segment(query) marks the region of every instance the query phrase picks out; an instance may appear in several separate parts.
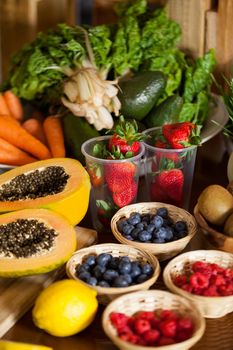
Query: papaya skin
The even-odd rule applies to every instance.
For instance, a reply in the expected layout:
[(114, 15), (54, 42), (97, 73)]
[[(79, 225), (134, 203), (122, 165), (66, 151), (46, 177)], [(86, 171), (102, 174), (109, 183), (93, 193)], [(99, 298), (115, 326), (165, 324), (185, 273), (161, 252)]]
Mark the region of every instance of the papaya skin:
[(59, 166), (63, 167), (68, 175), (70, 175), (64, 190), (58, 194), (50, 195), (33, 199), (29, 199), (14, 201), (0, 201), (0, 213), (14, 211), (29, 208), (40, 208), (49, 209), (63, 216), (73, 225), (77, 225), (82, 220), (86, 213), (89, 205), (90, 187), (91, 187), (89, 175), (79, 161), (69, 158), (51, 158), (53, 159), (44, 160), (18, 167), (0, 175), (0, 187), (5, 183), (10, 181), (12, 179), (21, 174), (25, 174), (34, 170), (41, 169), (48, 166)]
[(54, 241), (54, 247), (47, 252), (40, 255), (24, 258), (18, 258), (0, 257), (0, 277), (13, 277), (26, 276), (44, 273), (51, 271), (66, 263), (70, 257), (77, 248), (76, 232), (72, 225), (64, 218), (60, 215), (45, 209), (25, 209), (0, 215), (0, 226), (9, 223), (18, 219), (35, 219), (54, 229), (58, 235)]
[(4, 340), (0, 340), (0, 350), (53, 350), (53, 348), (45, 346), (33, 344), (17, 342), (10, 341)]

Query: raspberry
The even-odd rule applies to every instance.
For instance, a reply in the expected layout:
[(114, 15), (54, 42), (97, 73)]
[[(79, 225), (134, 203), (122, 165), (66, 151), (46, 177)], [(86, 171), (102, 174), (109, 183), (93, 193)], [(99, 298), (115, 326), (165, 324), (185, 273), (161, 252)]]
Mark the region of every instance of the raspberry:
[(133, 333), (131, 329), (131, 328), (126, 325), (127, 326), (121, 327), (117, 329), (118, 335), (128, 334), (129, 333)]
[(128, 316), (127, 325), (128, 326), (132, 329), (134, 328), (135, 318), (134, 316), (130, 316), (129, 318)]
[(171, 338), (167, 337), (161, 337), (157, 344), (159, 346), (168, 345), (175, 344), (175, 340)]
[(150, 324), (152, 329), (158, 329), (160, 324), (160, 320), (157, 316), (153, 316), (155, 317), (151, 320), (150, 319)]
[(145, 340), (147, 344), (151, 345), (155, 345), (155, 344), (159, 338), (160, 336), (160, 332), (157, 330), (149, 330), (145, 332), (144, 332), (142, 336), (144, 340)]
[(137, 319), (145, 319), (150, 321), (150, 320), (154, 319), (155, 315), (155, 313), (154, 312), (146, 311), (142, 311), (138, 312), (135, 316)]
[(213, 263), (209, 264), (209, 265), (212, 271), (212, 276), (213, 274), (215, 275), (219, 273), (223, 273), (224, 272), (224, 268), (223, 268), (217, 264)]
[(151, 328), (150, 322), (148, 320), (142, 319), (136, 319), (135, 321), (134, 328), (136, 332), (136, 333), (140, 335), (146, 331), (150, 330)]
[(205, 296), (213, 297), (215, 296), (219, 296), (219, 294), (217, 290), (215, 285), (212, 285), (208, 287), (208, 288), (203, 291), (202, 295)]
[(185, 275), (180, 275), (176, 276), (173, 280), (173, 282), (176, 286), (181, 287), (185, 284), (186, 284), (188, 280), (187, 281), (187, 276)]
[(228, 296), (233, 295), (233, 285), (231, 284), (227, 285), (223, 285), (219, 286), (218, 290), (220, 295), (223, 296)]
[(188, 283), (187, 283), (183, 285), (182, 288), (184, 290), (187, 292), (192, 293), (193, 291), (193, 286)]
[(193, 271), (196, 272), (201, 272), (205, 271), (207, 267), (207, 263), (202, 261), (198, 261), (194, 262), (191, 266)]
[(184, 317), (178, 320), (178, 329), (181, 330), (191, 330), (192, 332), (193, 328), (193, 322), (191, 318), (188, 317)]
[(177, 328), (177, 322), (175, 320), (171, 320), (167, 319), (169, 320), (162, 321), (160, 325), (160, 329), (162, 333), (165, 337), (169, 337), (173, 338), (175, 336)]
[(138, 343), (139, 339), (138, 335), (136, 335), (132, 333), (123, 333), (118, 336), (122, 339), (122, 340), (127, 341), (134, 344)]
[(176, 335), (176, 338), (175, 338), (177, 342), (181, 342), (186, 340), (190, 338), (192, 334), (192, 331), (191, 330), (187, 330), (183, 329), (184, 330), (179, 330)]
[(125, 327), (127, 325), (128, 317), (128, 316), (124, 315), (126, 314), (116, 312), (112, 312), (110, 315), (110, 319), (112, 324), (114, 325), (116, 329), (120, 329)]
[(172, 310), (169, 310), (165, 309), (161, 311), (160, 316), (161, 320), (176, 320), (178, 319), (178, 315)]
[(224, 275), (212, 275), (210, 278), (210, 285), (213, 285), (218, 286), (225, 285), (226, 283), (226, 279), (222, 276)]
[(223, 275), (228, 279), (233, 280), (233, 270), (229, 268), (228, 268), (223, 271)]
[(205, 275), (199, 272), (194, 272), (190, 277), (190, 283), (193, 287), (197, 289), (202, 288), (207, 288), (209, 284), (209, 280), (208, 276)]

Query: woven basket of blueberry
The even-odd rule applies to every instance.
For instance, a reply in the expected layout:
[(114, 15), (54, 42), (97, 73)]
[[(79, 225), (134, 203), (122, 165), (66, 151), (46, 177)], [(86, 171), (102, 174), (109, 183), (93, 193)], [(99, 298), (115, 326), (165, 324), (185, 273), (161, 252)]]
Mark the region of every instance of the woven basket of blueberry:
[(150, 253), (128, 245), (120, 244), (107, 243), (103, 244), (99, 244), (76, 251), (66, 264), (66, 271), (69, 278), (80, 280), (95, 289), (97, 292), (98, 301), (102, 304), (107, 304), (112, 300), (121, 295), (139, 290), (147, 290), (155, 283), (160, 273), (160, 267), (159, 262), (155, 256)]
[(144, 250), (153, 254), (161, 261), (169, 259), (173, 257), (182, 251), (197, 232), (197, 224), (195, 218), (187, 211), (179, 207), (163, 203), (155, 202), (147, 202), (129, 205), (119, 210), (113, 217), (111, 223), (111, 228), (114, 235), (119, 242)]

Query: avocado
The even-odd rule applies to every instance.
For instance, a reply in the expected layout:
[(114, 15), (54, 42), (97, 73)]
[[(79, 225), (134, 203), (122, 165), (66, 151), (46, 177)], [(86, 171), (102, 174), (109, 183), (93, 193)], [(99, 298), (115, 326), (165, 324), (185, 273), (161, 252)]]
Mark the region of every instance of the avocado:
[(67, 114), (63, 119), (63, 124), (65, 143), (67, 151), (69, 156), (79, 160), (83, 164), (85, 164), (85, 159), (81, 152), (81, 145), (88, 139), (100, 136), (99, 132), (91, 125), (87, 122), (85, 118), (75, 116), (72, 114)]
[(118, 97), (121, 103), (121, 108), (120, 112), (126, 117), (135, 119), (140, 121), (143, 120), (157, 102), (163, 93), (165, 89), (166, 84), (166, 80), (165, 76), (162, 72), (156, 71), (147, 71), (145, 72), (136, 73), (134, 76), (119, 82), (119, 90)]
[(183, 98), (178, 95), (174, 95), (170, 96), (159, 105), (158, 106), (154, 106), (144, 120), (145, 124), (150, 128), (152, 127), (161, 126), (164, 124), (175, 123), (179, 121), (179, 114), (181, 110), (183, 103)]

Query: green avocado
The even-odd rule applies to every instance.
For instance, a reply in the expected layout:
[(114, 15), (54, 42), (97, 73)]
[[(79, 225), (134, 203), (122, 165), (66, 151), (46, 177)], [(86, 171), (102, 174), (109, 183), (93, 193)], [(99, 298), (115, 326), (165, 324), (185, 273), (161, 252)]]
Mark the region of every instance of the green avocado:
[(145, 124), (150, 128), (152, 127), (161, 126), (164, 124), (175, 123), (179, 121), (179, 116), (183, 103), (183, 98), (178, 95), (174, 95), (170, 96), (165, 100), (158, 106), (154, 106), (147, 116), (144, 120)]
[(152, 108), (157, 102), (164, 91), (166, 84), (166, 80), (165, 76), (162, 72), (156, 71), (147, 71), (145, 72), (141, 72), (136, 74), (132, 77), (121, 81), (119, 83), (120, 90), (118, 94), (118, 97), (121, 103), (121, 109), (120, 111), (123, 116), (127, 118), (132, 118), (140, 121), (143, 120)]
[(63, 119), (63, 124), (65, 143), (68, 154), (71, 157), (77, 159), (85, 166), (85, 159), (81, 152), (81, 147), (84, 142), (91, 138), (100, 136), (99, 132), (91, 125), (87, 122), (85, 118), (81, 117), (74, 116), (73, 114), (67, 114)]

